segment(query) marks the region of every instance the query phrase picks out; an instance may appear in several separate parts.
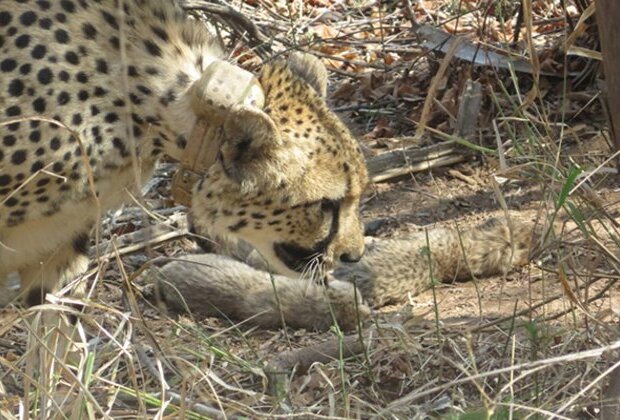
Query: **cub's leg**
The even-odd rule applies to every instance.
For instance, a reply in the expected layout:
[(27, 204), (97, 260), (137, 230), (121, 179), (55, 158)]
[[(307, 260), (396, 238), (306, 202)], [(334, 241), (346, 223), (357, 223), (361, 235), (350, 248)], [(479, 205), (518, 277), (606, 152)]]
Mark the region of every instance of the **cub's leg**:
[(88, 233), (83, 233), (75, 236), (72, 242), (64, 246), (60, 247), (47, 257), (41, 260), (38, 264), (34, 264), (19, 270), (21, 281), (21, 285), (22, 295), (27, 306), (34, 306), (43, 303), (46, 294), (52, 291), (59, 285), (71, 280), (86, 270), (88, 263), (87, 255), (89, 238)]
[(360, 262), (353, 264), (344, 264), (333, 272), (335, 278), (356, 283), (363, 297), (371, 306), (376, 307), (393, 302), (403, 302), (409, 294), (417, 294), (429, 288), (433, 279), (442, 282), (469, 279), (473, 276), (487, 276), (506, 273), (514, 267), (528, 263), (529, 259), (532, 225), (512, 220), (512, 232), (506, 220), (492, 219), (481, 225), (467, 229), (434, 229), (428, 231), (428, 242), (426, 233), (421, 232), (413, 236), (395, 239), (380, 240), (368, 246), (365, 256)]

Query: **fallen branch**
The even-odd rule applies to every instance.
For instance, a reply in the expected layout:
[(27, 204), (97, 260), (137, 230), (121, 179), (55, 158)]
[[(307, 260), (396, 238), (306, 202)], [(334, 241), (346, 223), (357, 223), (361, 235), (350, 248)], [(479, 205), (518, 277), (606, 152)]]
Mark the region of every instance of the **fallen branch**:
[[(423, 171), (462, 162), (467, 156), (466, 148), (462, 147), (454, 140), (444, 142), (421, 148), (416, 146), (390, 151), (368, 159), (367, 166), (371, 180), (376, 183), (399, 177), (410, 173)], [(478, 117), (480, 111), (482, 96), (481, 85), (477, 82), (468, 80), (461, 99), (454, 132), (454, 137), (470, 140), (474, 137), (477, 127)], [(402, 137), (400, 141), (411, 141), (417, 144), (417, 136), (412, 138)]]
[[(467, 155), (463, 154), (462, 149), (455, 141), (448, 141), (425, 147), (412, 146), (383, 153), (368, 159), (367, 164), (369, 175), (372, 182), (381, 182), (395, 178), (410, 173), (423, 171), (436, 168), (455, 164), (464, 161)], [(404, 138), (401, 140), (406, 140), (409, 138)]]
[(285, 394), (289, 387), (290, 379), (293, 373), (300, 374), (306, 373), (313, 363), (327, 363), (334, 360), (345, 359), (358, 355), (366, 351), (371, 343), (369, 340), (369, 332), (367, 332), (363, 338), (359, 334), (345, 336), (341, 339), (335, 338), (325, 342), (296, 350), (284, 352), (270, 359), (264, 369), (264, 371), (268, 379), (268, 392), (272, 395), (277, 396), (281, 396)]
[[(105, 259), (113, 257), (117, 255), (124, 255), (141, 250), (149, 246), (153, 246), (170, 240), (185, 236), (189, 233), (185, 215), (175, 215), (166, 222), (152, 226), (105, 241), (92, 247), (89, 252), (92, 257), (97, 257)], [(113, 244), (115, 244), (117, 250), (115, 250)], [(174, 223), (177, 226), (170, 226)]]

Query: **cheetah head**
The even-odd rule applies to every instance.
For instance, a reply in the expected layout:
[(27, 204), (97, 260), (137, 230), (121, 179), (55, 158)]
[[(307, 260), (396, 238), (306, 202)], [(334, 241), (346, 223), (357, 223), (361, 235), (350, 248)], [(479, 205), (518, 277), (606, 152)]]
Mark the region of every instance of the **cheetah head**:
[(338, 117), (327, 108), (324, 100), (327, 72), (319, 60), (311, 56), (299, 54), (291, 57), (288, 62), (281, 61), (266, 65), (258, 78), (265, 95), (264, 109), (249, 108), (233, 110), (224, 125), (224, 139), (218, 160), (194, 187), (191, 212), (195, 231), (200, 234), (241, 239), (255, 247), (274, 271), (287, 275), (296, 275), (319, 267), (330, 269), (339, 261), (358, 261), (364, 250), (363, 233), (359, 217), (360, 198), (368, 179), (364, 159), (356, 141)]

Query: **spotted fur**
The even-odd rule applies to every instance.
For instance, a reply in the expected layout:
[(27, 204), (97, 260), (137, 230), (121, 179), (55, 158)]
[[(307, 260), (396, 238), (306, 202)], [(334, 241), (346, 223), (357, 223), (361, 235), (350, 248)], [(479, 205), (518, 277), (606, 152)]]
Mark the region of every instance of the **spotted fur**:
[[(10, 273), (18, 270), (24, 287), (33, 288), (31, 303), (39, 302), (43, 291), (52, 289), (60, 280), (71, 277), (85, 268), (89, 232), (104, 211), (118, 207), (150, 177), (157, 160), (166, 155), (179, 160), (197, 116), (191, 106), (194, 84), (206, 67), (221, 55), (203, 24), (188, 18), (171, 0), (23, 0), (0, 2), (0, 282)], [(325, 71), (316, 59), (297, 55), (291, 61), (266, 64), (259, 77), (267, 98), (262, 125), (249, 117), (229, 121), (219, 159), (195, 188), (193, 211), (196, 229), (239, 237), (258, 247), (274, 268), (287, 273), (303, 271), (315, 260), (328, 265), (337, 259), (356, 260), (363, 253), (363, 239), (358, 218), (359, 199), (368, 177), (356, 141), (333, 113), (328, 110), (323, 99)]]
[(302, 280), (270, 275), (266, 270), (262, 259), (249, 248), (216, 239), (211, 251), (234, 256), (237, 260), (222, 255), (210, 254), (193, 255), (147, 272), (146, 277), (160, 285), (161, 295), (171, 309), (210, 316), (222, 316), (267, 328), (280, 328), (283, 322), (292, 327), (321, 330), (327, 330), (335, 321), (344, 329), (354, 329), (370, 312), (370, 308), (405, 302), (409, 297), (420, 293), (441, 282), (451, 282), (507, 273), (515, 267), (527, 264), (532, 246), (536, 243), (533, 223), (515, 218), (509, 220), (491, 219), (479, 226), (459, 229), (438, 228), (403, 237), (386, 239), (368, 238), (367, 252), (359, 262), (342, 264), (331, 273), (326, 287)]

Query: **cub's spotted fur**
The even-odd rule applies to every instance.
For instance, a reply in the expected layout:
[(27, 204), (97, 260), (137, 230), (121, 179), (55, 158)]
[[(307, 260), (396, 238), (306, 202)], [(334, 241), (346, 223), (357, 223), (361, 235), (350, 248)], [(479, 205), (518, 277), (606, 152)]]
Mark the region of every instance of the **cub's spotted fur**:
[[(526, 264), (529, 258), (533, 225), (513, 220), (513, 230), (503, 221), (492, 219), (482, 225), (462, 230), (441, 228), (419, 233), (412, 236), (385, 240), (370, 238), (366, 254), (359, 262), (344, 264), (334, 270), (326, 287), (304, 280), (275, 276), (224, 256), (212, 254), (194, 255), (167, 265), (150, 275), (159, 280), (164, 299), (175, 310), (186, 310), (212, 316), (224, 316), (268, 328), (279, 328), (284, 320), (288, 326), (312, 329), (325, 330), (336, 320), (343, 329), (352, 329), (371, 312), (368, 306), (377, 307), (405, 301), (409, 295), (415, 295), (429, 288), (433, 281), (449, 282), (506, 273), (514, 267)], [(261, 259), (246, 250), (232, 246), (219, 251), (237, 255), (255, 267), (264, 268)], [(369, 306), (355, 299), (361, 296)]]
[[(27, 302), (36, 305), (47, 290), (85, 268), (90, 232), (104, 211), (120, 206), (151, 174), (158, 159), (164, 155), (180, 160), (199, 113), (208, 123), (209, 115), (195, 107), (195, 97), (202, 94), (197, 83), (209, 65), (219, 59), (219, 50), (202, 23), (188, 18), (172, 0), (36, 0), (0, 2), (0, 284), (10, 273), (18, 272), (24, 289), (30, 290)], [(314, 58), (296, 54), (291, 61), (266, 64), (258, 77), (265, 96), (265, 109), (242, 105), (225, 110), (227, 118), (222, 127), (225, 138), (217, 160), (194, 189), (193, 215), (198, 232), (240, 237), (258, 248), (276, 270), (292, 275), (313, 264), (332, 266), (336, 260), (357, 261), (363, 253), (363, 236), (358, 217), (359, 199), (368, 179), (363, 159), (355, 140), (323, 101), (326, 69)]]

